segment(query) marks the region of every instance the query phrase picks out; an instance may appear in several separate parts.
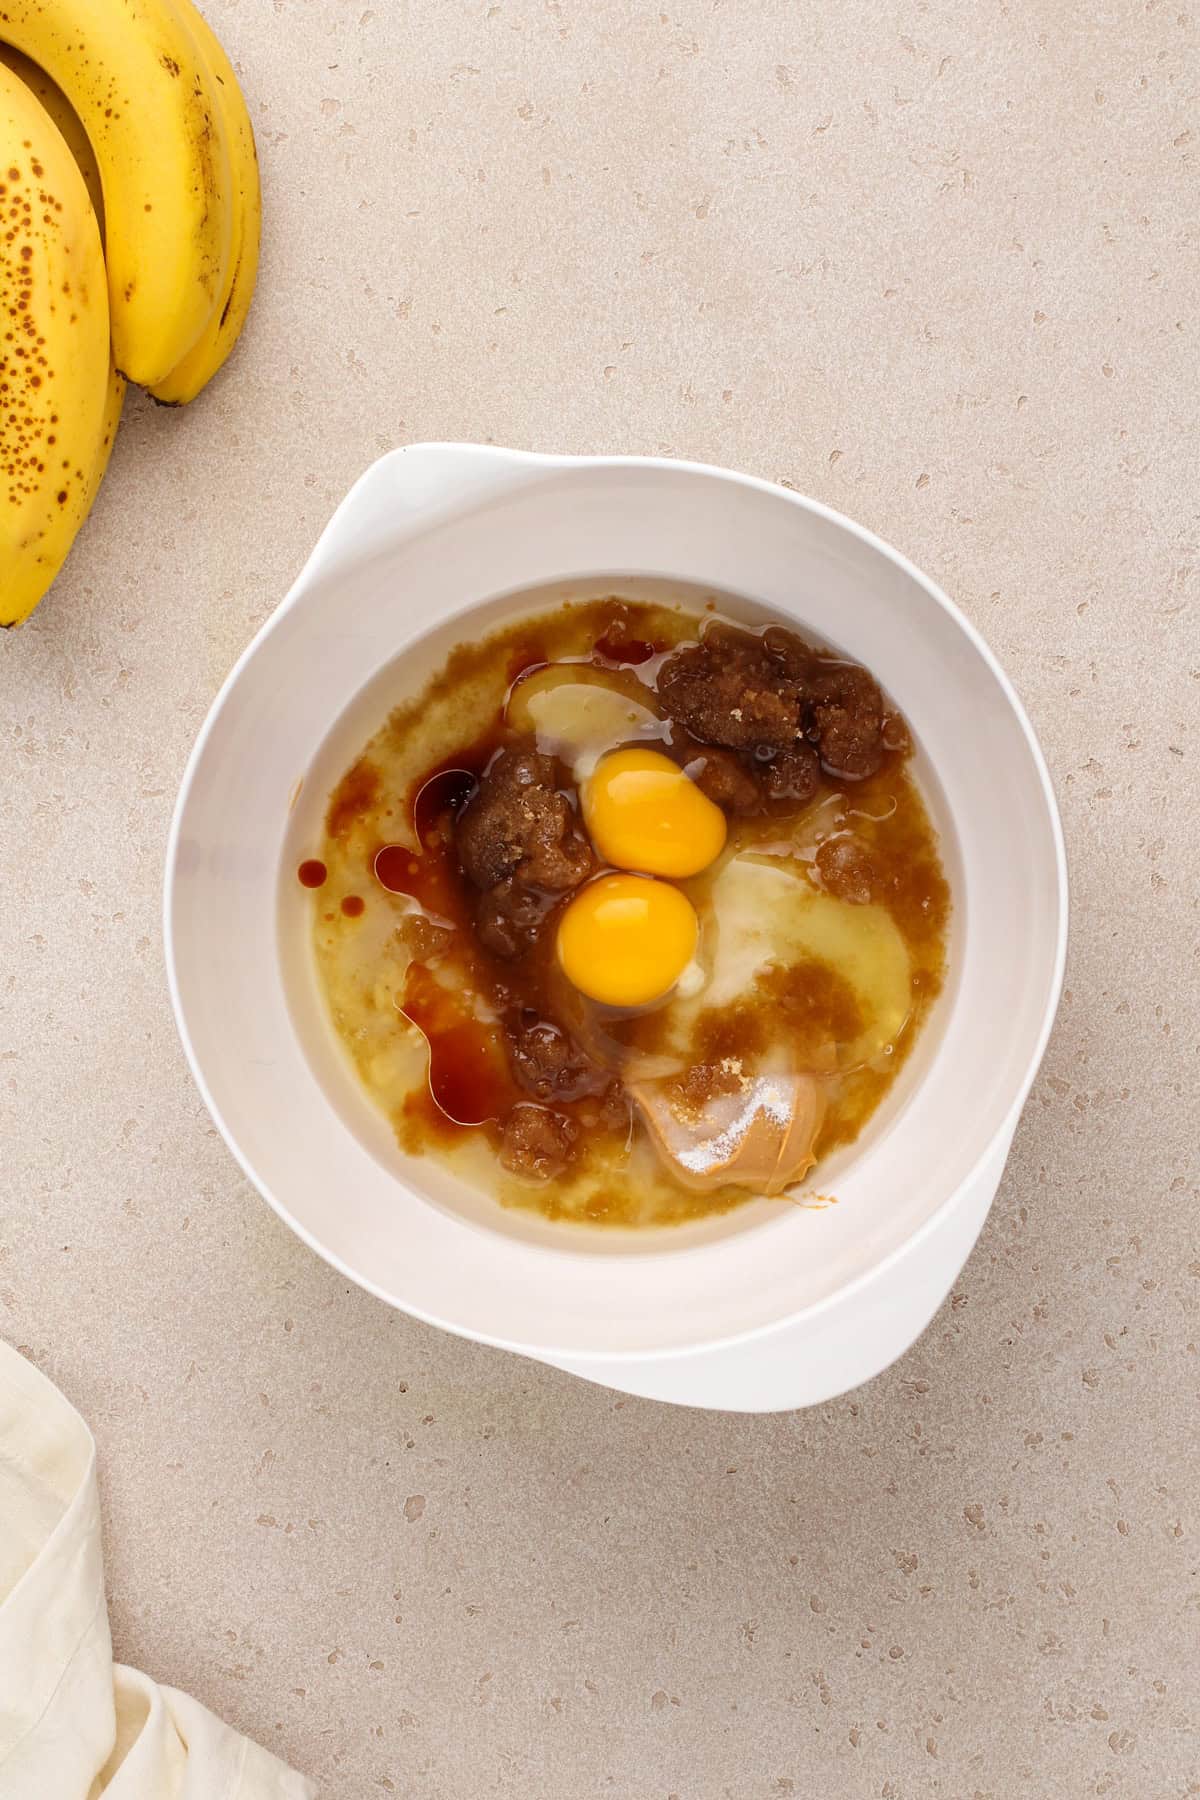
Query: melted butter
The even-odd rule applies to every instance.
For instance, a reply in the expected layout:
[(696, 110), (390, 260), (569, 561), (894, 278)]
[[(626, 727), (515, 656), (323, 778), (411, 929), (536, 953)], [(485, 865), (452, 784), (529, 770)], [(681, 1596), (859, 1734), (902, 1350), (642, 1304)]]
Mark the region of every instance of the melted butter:
[(802, 866), (743, 855), (730, 859), (712, 886), (711, 899), (716, 921), (717, 943), (712, 978), (690, 1005), (720, 1009), (735, 1004), (751, 991), (769, 968), (796, 968), (813, 962), (833, 971), (854, 992), (862, 1027), (851, 1040), (833, 1043), (833, 1067), (844, 1073), (875, 1061), (900, 1036), (912, 1007), (911, 960), (903, 936), (887, 909), (879, 905), (854, 905), (812, 887)]

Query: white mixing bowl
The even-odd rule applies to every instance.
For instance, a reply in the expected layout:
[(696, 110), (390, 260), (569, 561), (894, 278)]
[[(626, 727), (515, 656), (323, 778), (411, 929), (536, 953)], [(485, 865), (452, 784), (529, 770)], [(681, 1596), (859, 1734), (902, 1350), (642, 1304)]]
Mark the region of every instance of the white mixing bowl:
[[(165, 899), (166, 960), (179, 1029), (207, 1107), (248, 1176), (297, 1234), (347, 1276), (414, 1316), (634, 1392), (749, 1411), (814, 1403), (877, 1373), (917, 1336), (952, 1283), (983, 1221), (1051, 1027), (1063, 975), (1068, 894), (1060, 825), (1044, 762), (1023, 709), (986, 645), (938, 589), (882, 541), (819, 504), (755, 479), (692, 464), (633, 458), (562, 459), (461, 445), (415, 445), (389, 454), (368, 470), (336, 513), (294, 587), (240, 660), (211, 709), (186, 769), (169, 842)], [(431, 1160), (405, 1157), (360, 1089), (322, 1015), (310, 953), (309, 900), (294, 877), (298, 862), (316, 850), (328, 791), (393, 706), (415, 693), (453, 645), (562, 595), (662, 593), (661, 583), (754, 620), (769, 612), (869, 666), (902, 710), (917, 740), (916, 771), (940, 830), (955, 901), (948, 986), (891, 1093), (858, 1142), (817, 1171), (836, 1203), (817, 1210), (764, 1199), (700, 1224), (639, 1233), (550, 1223), (472, 1192)]]

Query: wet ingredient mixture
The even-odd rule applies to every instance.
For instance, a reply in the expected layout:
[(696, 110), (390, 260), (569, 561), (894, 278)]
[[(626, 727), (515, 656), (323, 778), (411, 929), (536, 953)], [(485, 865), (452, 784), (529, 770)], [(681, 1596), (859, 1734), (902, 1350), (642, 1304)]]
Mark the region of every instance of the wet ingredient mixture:
[(436, 1154), (501, 1200), (563, 1219), (657, 1225), (727, 1209), (755, 1195), (796, 1192), (825, 1151), (858, 1136), (911, 1048), (942, 985), (950, 901), (935, 834), (911, 772), (909, 732), (869, 672), (776, 625), (750, 630), (718, 617), (612, 599), (559, 608), (457, 650), (419, 698), (395, 711), (331, 794), (324, 835), (295, 873), (312, 892), (315, 959), (331, 1017), (364, 1085), (408, 1152)]

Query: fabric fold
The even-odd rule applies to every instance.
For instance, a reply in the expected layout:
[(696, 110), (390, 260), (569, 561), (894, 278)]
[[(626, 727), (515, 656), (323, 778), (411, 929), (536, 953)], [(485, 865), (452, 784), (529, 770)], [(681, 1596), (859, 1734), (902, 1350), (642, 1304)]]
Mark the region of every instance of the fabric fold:
[(51, 1382), (13, 1349), (0, 1342), (0, 1800), (227, 1800), (314, 1800), (315, 1787), (257, 1744), (235, 1732), (189, 1696), (113, 1662), (105, 1595), (94, 1441), (84, 1421)]

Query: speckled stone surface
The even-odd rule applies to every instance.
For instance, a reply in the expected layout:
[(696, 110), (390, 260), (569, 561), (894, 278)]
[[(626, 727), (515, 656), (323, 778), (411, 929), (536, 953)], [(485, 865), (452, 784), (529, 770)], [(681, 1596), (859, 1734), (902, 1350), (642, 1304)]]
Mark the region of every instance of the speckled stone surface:
[[(117, 1654), (196, 1695), (315, 1776), (329, 1799), (756, 1800), (833, 1795), (891, 1800), (1177, 1800), (1200, 1793), (1197, 1108), (1197, 300), (1198, 30), (1176, 0), (1101, 6), (668, 0), (665, 11), (607, 0), (248, 0), (209, 8), (244, 81), (260, 137), (268, 224), (260, 295), (237, 361), (189, 413), (132, 400), (96, 512), (54, 594), (27, 628), (0, 643), (0, 1327), (78, 1403), (99, 1438)], [(886, 535), (948, 587), (1006, 662), (1041, 734), (1063, 806), (1074, 877), (1073, 950), (1062, 1014), (990, 1222), (951, 1299), (904, 1361), (867, 1388), (813, 1412), (758, 1420), (688, 1413), (622, 1398), (422, 1328), (349, 1287), (290, 1236), (244, 1183), (204, 1114), (175, 1039), (159, 955), (158, 892), (168, 815), (187, 750), (221, 677), (297, 571), (336, 500), (377, 452), (420, 437), (684, 455), (743, 467), (820, 497)]]

